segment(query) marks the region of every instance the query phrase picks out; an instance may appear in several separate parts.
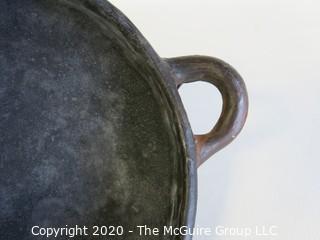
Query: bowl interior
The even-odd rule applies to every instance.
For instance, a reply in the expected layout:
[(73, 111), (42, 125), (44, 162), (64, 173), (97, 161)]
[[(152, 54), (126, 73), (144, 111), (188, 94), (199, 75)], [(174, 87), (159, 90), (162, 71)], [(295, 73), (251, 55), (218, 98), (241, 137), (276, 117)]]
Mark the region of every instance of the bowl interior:
[[(63, 1), (1, 1), (0, 6), (1, 21), (0, 25), (0, 75), (3, 76), (0, 82), (0, 127), (1, 169), (0, 182), (1, 200), (0, 219), (1, 227), (0, 234), (8, 239), (30, 239), (30, 228), (35, 225), (46, 227), (85, 225), (89, 228), (94, 225), (122, 225), (127, 230), (133, 230), (138, 225), (147, 225), (161, 228), (166, 225), (178, 226), (184, 199), (183, 155), (172, 115), (163, 93), (157, 88), (157, 76), (153, 75), (148, 62), (118, 33), (117, 24), (100, 19), (83, 6), (75, 7)], [(125, 239), (137, 239), (138, 232), (126, 233)], [(158, 238), (155, 236), (139, 236), (140, 239)]]

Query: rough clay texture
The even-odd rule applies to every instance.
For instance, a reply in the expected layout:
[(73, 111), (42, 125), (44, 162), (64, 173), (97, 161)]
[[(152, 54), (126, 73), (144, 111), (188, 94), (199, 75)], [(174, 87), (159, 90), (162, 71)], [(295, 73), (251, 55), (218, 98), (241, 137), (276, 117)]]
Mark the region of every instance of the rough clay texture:
[[(0, 195), (0, 239), (21, 240), (35, 239), (30, 234), (30, 226), (37, 225), (47, 227), (81, 225), (123, 225), (127, 228), (141, 224), (146, 224), (160, 227), (172, 222), (179, 207), (179, 175), (177, 171), (179, 158), (173, 131), (159, 97), (132, 60), (136, 56), (129, 56), (123, 44), (119, 44), (113, 31), (102, 30), (93, 20), (84, 13), (67, 6), (60, 1), (33, 1), (4, 0), (0, 2)], [(135, 234), (119, 237), (125, 239), (138, 239)], [(156, 236), (139, 237), (139, 239), (157, 239)], [(97, 237), (93, 239), (105, 239), (105, 237)]]

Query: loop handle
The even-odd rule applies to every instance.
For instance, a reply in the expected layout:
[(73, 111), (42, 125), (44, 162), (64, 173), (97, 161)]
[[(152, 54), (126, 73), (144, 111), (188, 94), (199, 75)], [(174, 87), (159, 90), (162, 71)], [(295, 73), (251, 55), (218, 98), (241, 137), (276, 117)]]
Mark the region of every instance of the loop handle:
[(197, 151), (197, 165), (199, 166), (214, 154), (230, 143), (240, 132), (246, 120), (248, 109), (248, 96), (244, 82), (239, 74), (228, 64), (216, 58), (203, 56), (185, 56), (187, 57), (182, 57), (167, 59), (164, 60), (171, 66), (172, 73), (178, 87), (184, 83), (188, 83), (198, 81), (204, 81), (212, 84), (217, 87), (222, 96), (223, 100), (222, 112), (217, 123), (209, 133), (201, 135), (195, 135), (195, 139)]

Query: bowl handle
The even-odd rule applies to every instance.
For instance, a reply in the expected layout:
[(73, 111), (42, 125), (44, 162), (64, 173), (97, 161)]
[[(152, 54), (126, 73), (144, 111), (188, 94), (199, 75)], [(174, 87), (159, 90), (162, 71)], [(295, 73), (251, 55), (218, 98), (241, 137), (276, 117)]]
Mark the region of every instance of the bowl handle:
[(199, 166), (218, 151), (230, 143), (240, 132), (246, 120), (248, 109), (248, 96), (244, 82), (239, 74), (228, 64), (216, 58), (203, 56), (187, 56), (178, 58), (164, 59), (170, 66), (177, 88), (184, 83), (188, 83), (198, 81), (204, 81), (212, 84), (217, 87), (223, 98), (223, 102), (222, 111), (217, 123), (209, 133), (201, 135), (194, 135), (197, 152), (197, 165)]

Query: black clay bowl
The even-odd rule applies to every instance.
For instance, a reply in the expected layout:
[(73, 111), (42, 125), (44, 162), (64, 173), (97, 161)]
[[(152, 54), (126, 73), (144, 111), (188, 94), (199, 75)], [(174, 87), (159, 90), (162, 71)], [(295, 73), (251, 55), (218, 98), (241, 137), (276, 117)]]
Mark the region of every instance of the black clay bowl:
[[(241, 130), (247, 112), (247, 97), (245, 87), (240, 76), (230, 66), (215, 58), (193, 56), (173, 59), (161, 59), (127, 18), (109, 3), (102, 0), (1, 0), (0, 5), (0, 192), (0, 239), (12, 240), (43, 239), (31, 235), (32, 226), (50, 227), (81, 226), (123, 226), (126, 233), (122, 236), (114, 236), (110, 239), (175, 239), (175, 236), (138, 236), (138, 232), (128, 233), (138, 225), (147, 225), (152, 227), (175, 226), (193, 226), (196, 206), (196, 168), (206, 159), (231, 141)], [(180, 84), (196, 80), (207, 81), (217, 86), (222, 94), (224, 102), (222, 114), (215, 128), (207, 135), (193, 136), (178, 94), (177, 88)], [(93, 239), (106, 239), (106, 236), (97, 236)], [(93, 237), (80, 237), (77, 239), (90, 239)]]

